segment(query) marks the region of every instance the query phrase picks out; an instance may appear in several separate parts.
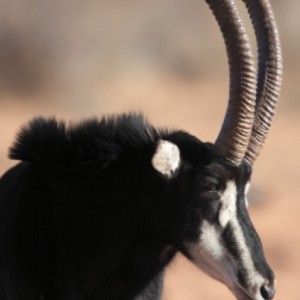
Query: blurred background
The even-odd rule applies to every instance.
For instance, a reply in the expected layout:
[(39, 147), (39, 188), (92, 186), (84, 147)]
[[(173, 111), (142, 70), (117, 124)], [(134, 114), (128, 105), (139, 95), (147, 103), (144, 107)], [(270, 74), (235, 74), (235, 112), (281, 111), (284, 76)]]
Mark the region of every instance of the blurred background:
[[(20, 127), (36, 115), (55, 116), (59, 119), (74, 121), (93, 116), (131, 111), (143, 111), (153, 124), (185, 129), (205, 141), (214, 141), (220, 128), (225, 110), (228, 91), (228, 73), (225, 51), (220, 33), (204, 0), (43, 0), (0, 0), (1, 5), (0, 16), (0, 176), (16, 162), (7, 159), (8, 149)], [(300, 223), (299, 219), (300, 169), (300, 114), (299, 53), (300, 47), (299, 20), (300, 2), (296, 0), (271, 0), (277, 19), (282, 41), (284, 60), (284, 74), (283, 89), (276, 117), (266, 144), (255, 166), (252, 182), (250, 209), (253, 221), (263, 241), (267, 257), (277, 276), (277, 299), (299, 300), (300, 258)], [(167, 271), (164, 300), (235, 299), (226, 288), (204, 275), (179, 254)]]

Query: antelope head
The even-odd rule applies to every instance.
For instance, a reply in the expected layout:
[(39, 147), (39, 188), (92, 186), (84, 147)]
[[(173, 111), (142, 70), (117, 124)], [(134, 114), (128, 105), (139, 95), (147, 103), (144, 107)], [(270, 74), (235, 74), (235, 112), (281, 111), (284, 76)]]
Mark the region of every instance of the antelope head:
[(233, 0), (206, 0), (215, 16), (223, 35), (226, 46), (230, 72), (230, 88), (228, 106), (220, 133), (212, 146), (210, 160), (200, 171), (193, 187), (195, 193), (201, 200), (202, 206), (199, 212), (202, 216), (198, 241), (187, 246), (186, 251), (189, 258), (210, 276), (226, 284), (238, 300), (260, 300), (273, 299), (275, 292), (274, 283), (275, 279), (274, 274), (265, 259), (261, 242), (250, 220), (247, 209), (247, 195), (253, 164), (264, 143), (271, 124), (280, 90), (282, 69), (280, 44), (276, 25), (271, 7), (268, 0), (243, 0), (251, 18), (257, 40), (258, 54), (258, 68), (257, 72), (247, 34), (237, 9)]

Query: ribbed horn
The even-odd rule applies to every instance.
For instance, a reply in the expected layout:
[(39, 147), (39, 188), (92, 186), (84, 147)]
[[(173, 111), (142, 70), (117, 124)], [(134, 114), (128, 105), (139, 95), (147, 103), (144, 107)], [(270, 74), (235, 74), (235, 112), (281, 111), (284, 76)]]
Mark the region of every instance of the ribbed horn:
[(254, 123), (251, 137), (245, 157), (245, 159), (251, 166), (257, 157), (265, 141), (272, 122), (280, 93), (282, 77), (282, 57), (279, 36), (273, 12), (270, 4), (268, 0), (243, 0), (245, 3), (249, 12), (254, 28), (257, 41), (258, 53), (258, 65), (257, 92), (256, 96), (257, 100)]
[(224, 120), (219, 134), (215, 142), (213, 149), (216, 155), (224, 158), (235, 165), (239, 165), (244, 157), (249, 141), (253, 126), (255, 105), (256, 81), (256, 76), (255, 65), (248, 37), (243, 23), (238, 12), (234, 0), (206, 0), (212, 11), (217, 21), (222, 32), (226, 47), (228, 59), (230, 75), (230, 88), (228, 105)]

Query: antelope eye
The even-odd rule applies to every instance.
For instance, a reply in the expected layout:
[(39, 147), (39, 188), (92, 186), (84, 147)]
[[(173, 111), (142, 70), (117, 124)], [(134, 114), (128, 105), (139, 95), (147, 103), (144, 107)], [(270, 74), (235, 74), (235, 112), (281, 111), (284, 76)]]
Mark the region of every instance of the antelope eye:
[(207, 192), (212, 191), (216, 191), (217, 187), (215, 183), (209, 182), (205, 183), (203, 186), (203, 190), (205, 191), (209, 191)]
[(216, 179), (212, 178), (213, 179), (205, 180), (202, 184), (202, 190), (205, 192), (218, 192), (220, 188), (219, 182)]

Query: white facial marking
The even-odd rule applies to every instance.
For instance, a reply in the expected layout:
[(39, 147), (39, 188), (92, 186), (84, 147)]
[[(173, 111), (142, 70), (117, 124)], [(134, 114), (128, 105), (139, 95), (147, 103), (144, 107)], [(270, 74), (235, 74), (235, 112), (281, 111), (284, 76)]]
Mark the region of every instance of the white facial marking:
[[(240, 257), (242, 264), (247, 271), (248, 277), (248, 281), (249, 285), (255, 288), (256, 287), (261, 287), (264, 283), (264, 279), (257, 271), (255, 267), (249, 250), (245, 239), (244, 234), (240, 225), (237, 218), (235, 216), (230, 222), (231, 225), (233, 230), (234, 239), (239, 249)], [(259, 296), (260, 294), (260, 290), (256, 291), (252, 291), (257, 293)]]
[(201, 232), (202, 232), (200, 241), (201, 245), (205, 250), (207, 252), (215, 259), (219, 259), (223, 254), (224, 253), (222, 245), (220, 241), (220, 233), (216, 230), (215, 226), (214, 226), (206, 221), (203, 221), (201, 228)]
[[(227, 184), (222, 196), (221, 197), (221, 207), (219, 215), (219, 221), (220, 225), (224, 228), (227, 224), (231, 225), (233, 237), (232, 239), (235, 243), (239, 250), (240, 255), (240, 259), (245, 270), (247, 270), (248, 276), (248, 281), (252, 287), (262, 286), (264, 282), (264, 278), (257, 272), (252, 259), (251, 254), (247, 245), (245, 237), (237, 216), (237, 207), (236, 203), (237, 199), (237, 189), (234, 181), (229, 181)], [(245, 194), (247, 193), (250, 186), (249, 182), (245, 188)], [(260, 294), (260, 290), (256, 293)]]
[(219, 221), (220, 225), (224, 228), (228, 223), (236, 214), (236, 207), (237, 189), (234, 181), (229, 181), (227, 184), (225, 189), (221, 197), (221, 206), (219, 214)]
[[(246, 242), (245, 236), (237, 215), (237, 188), (234, 181), (229, 181), (221, 197), (221, 207), (219, 213), (219, 222), (222, 228), (203, 220), (201, 226), (201, 236), (198, 244), (190, 249), (194, 260), (197, 265), (211, 276), (225, 283), (234, 290), (238, 286), (256, 300), (263, 300), (260, 291), (260, 287), (264, 284), (265, 280), (255, 268), (251, 253)], [(237, 279), (238, 267), (241, 265), (246, 272), (246, 278), (249, 289), (241, 287)], [(227, 225), (230, 226), (231, 233), (230, 240), (225, 243), (222, 239), (222, 231)], [(226, 243), (232, 243), (238, 250), (239, 256), (238, 261), (230, 251), (226, 249)], [(245, 189), (245, 195), (249, 187), (249, 183)]]
[(180, 164), (180, 152), (178, 146), (168, 141), (163, 140), (159, 140), (157, 148), (155, 153), (152, 159), (152, 165), (158, 172), (167, 177), (170, 178), (178, 168)]
[(249, 206), (248, 197), (247, 196), (250, 189), (250, 182), (248, 182), (245, 187), (245, 202), (247, 209)]

